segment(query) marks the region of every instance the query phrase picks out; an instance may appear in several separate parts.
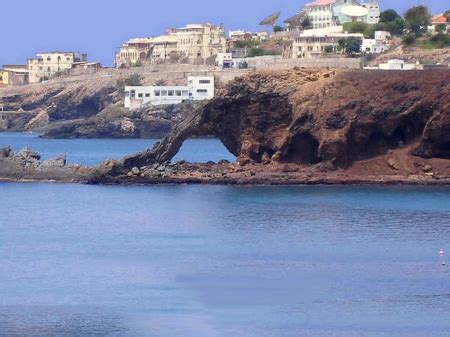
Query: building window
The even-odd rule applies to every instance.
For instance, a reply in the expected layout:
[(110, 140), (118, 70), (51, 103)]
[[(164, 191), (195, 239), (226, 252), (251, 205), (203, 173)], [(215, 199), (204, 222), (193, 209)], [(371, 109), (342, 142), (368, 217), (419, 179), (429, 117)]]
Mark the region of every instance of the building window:
[(174, 90), (169, 90), (168, 92), (168, 96), (174, 96)]
[(176, 92), (176, 96), (181, 96), (181, 90), (177, 90)]
[(197, 93), (207, 93), (207, 90), (205, 89), (197, 89)]
[(161, 96), (161, 91), (157, 90), (155, 90), (154, 93), (155, 96), (157, 97)]
[(187, 90), (183, 90), (182, 92), (182, 96), (188, 96), (188, 94), (189, 94)]
[(146, 98), (150, 97), (150, 93), (146, 93), (145, 96)]
[(143, 93), (139, 93), (138, 96), (140, 98), (142, 98), (143, 97)]
[(51, 57), (49, 57), (51, 56), (47, 57), (47, 61), (51, 61)]
[(209, 84), (212, 82), (209, 80), (199, 80), (199, 83), (202, 84)]

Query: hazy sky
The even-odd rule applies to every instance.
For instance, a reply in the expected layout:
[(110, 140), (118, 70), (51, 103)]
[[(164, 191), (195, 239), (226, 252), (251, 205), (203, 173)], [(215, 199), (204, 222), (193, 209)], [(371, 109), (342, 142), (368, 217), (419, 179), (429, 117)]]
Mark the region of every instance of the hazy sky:
[[(1, 7), (2, 21), (0, 28), (0, 64), (24, 63), (27, 57), (32, 57), (37, 51), (64, 50), (71, 50), (89, 53), (89, 60), (99, 61), (106, 65), (111, 65), (116, 47), (129, 38), (143, 36), (153, 36), (163, 33), (166, 28), (182, 26), (188, 23), (196, 23), (209, 22), (218, 24), (223, 23), (227, 31), (239, 29), (254, 30), (259, 29), (258, 22), (264, 17), (276, 11), (282, 11), (281, 21), (294, 14), (308, 1), (278, 0), (232, 0), (222, 1), (200, 0), (169, 0), (165, 1), (145, 0), (120, 1), (114, 0), (79, 0), (71, 2), (56, 0), (4, 0)], [(450, 7), (447, 0), (380, 0), (381, 9), (393, 8), (402, 13), (409, 7), (424, 2), (434, 14)]]

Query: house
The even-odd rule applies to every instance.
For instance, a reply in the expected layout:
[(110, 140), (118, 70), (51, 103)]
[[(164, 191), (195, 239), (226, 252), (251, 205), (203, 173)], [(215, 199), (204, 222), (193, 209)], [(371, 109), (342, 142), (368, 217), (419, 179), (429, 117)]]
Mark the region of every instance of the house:
[(341, 25), (347, 22), (358, 21), (370, 23), (379, 23), (380, 9), (377, 0), (371, 0), (367, 3), (360, 3), (355, 0), (316, 0), (306, 4), (300, 12), (299, 14), (305, 14), (290, 18), (292, 22), (287, 22), (291, 26), (298, 26), (298, 21), (307, 18), (309, 19), (311, 28), (322, 28)]
[(388, 39), (389, 39), (391, 35), (389, 32), (383, 31), (376, 31), (375, 34), (375, 38), (373, 39), (363, 39), (362, 47), (362, 51), (369, 54), (375, 54), (384, 52), (388, 50), (389, 48)]
[(45, 52), (36, 54), (37, 57), (28, 59), (27, 66), (29, 73), (29, 83), (37, 83), (63, 73), (73, 68), (75, 63), (87, 62), (87, 54), (80, 54), (75, 52), (53, 51), (51, 52)]
[(165, 60), (169, 58), (178, 59), (184, 58), (191, 59), (201, 58), (206, 59), (215, 55), (226, 52), (226, 41), (224, 27), (221, 25), (208, 24), (189, 24), (184, 27), (176, 29), (169, 29), (166, 34), (158, 37), (150, 38), (142, 38), (132, 39), (123, 44), (119, 51), (116, 53), (115, 60), (116, 67), (135, 65), (140, 62)]
[(216, 65), (219, 67), (224, 69), (233, 67), (233, 58), (232, 53), (218, 53), (217, 56), (216, 61)]
[(430, 32), (434, 33), (438, 32), (438, 27), (440, 26), (444, 26), (445, 28), (443, 32), (449, 34), (450, 34), (450, 12), (449, 14), (443, 13), (436, 15), (431, 18), (431, 25), (427, 28)]
[(343, 52), (339, 50), (339, 41), (346, 38), (351, 37), (355, 37), (363, 40), (364, 36), (360, 33), (353, 33), (349, 34), (343, 33), (329, 33), (331, 34), (319, 35), (303, 34), (295, 38), (292, 47), (292, 53), (291, 57), (296, 59), (299, 58), (314, 58), (326, 54), (340, 53)]
[(152, 105), (156, 106), (161, 105), (178, 104), (187, 101), (197, 101), (211, 99), (214, 97), (215, 90), (214, 85), (214, 76), (188, 76), (187, 81), (187, 85), (183, 86), (129, 86), (125, 87), (125, 107), (131, 109), (136, 109), (146, 105)]
[(25, 85), (29, 83), (29, 73), (26, 65), (4, 65), (0, 72), (0, 84), (7, 86), (20, 86)]
[(243, 30), (240, 30), (236, 31), (229, 31), (229, 37), (230, 41), (232, 44), (238, 41), (251, 41), (253, 38), (253, 33), (249, 32), (241, 31)]
[(416, 64), (408, 64), (404, 62), (406, 61), (399, 59), (392, 59), (385, 63), (379, 64), (379, 69), (384, 70), (412, 70), (416, 68)]
[(120, 66), (124, 65), (128, 66), (136, 64), (140, 61), (143, 62), (150, 59), (151, 54), (152, 38), (135, 38), (129, 40), (123, 44), (118, 53), (116, 53), (115, 60), (115, 65)]

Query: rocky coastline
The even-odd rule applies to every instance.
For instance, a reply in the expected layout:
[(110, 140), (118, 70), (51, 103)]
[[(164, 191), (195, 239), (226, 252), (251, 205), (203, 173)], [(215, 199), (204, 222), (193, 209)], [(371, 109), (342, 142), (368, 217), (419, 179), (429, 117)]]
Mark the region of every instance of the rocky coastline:
[[(401, 72), (312, 70), (295, 69), (281, 72), (257, 72), (231, 82), (217, 94), (216, 98), (203, 105), (187, 109), (183, 118), (178, 121), (167, 136), (151, 150), (116, 161), (109, 160), (94, 168), (87, 168), (76, 165), (63, 165), (61, 160), (50, 163), (40, 160), (39, 155), (28, 150), (15, 153), (7, 149), (0, 151), (0, 181), (52, 181), (100, 184), (192, 184), (279, 185), (327, 184), (426, 185), (450, 185), (450, 71)], [(209, 136), (218, 138), (237, 159), (235, 163), (226, 162), (197, 164), (183, 162), (171, 163), (186, 138)]]

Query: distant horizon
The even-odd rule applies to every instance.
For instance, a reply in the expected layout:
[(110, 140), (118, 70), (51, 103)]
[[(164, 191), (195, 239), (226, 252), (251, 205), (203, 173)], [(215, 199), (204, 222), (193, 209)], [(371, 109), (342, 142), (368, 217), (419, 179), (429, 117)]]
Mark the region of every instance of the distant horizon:
[[(190, 23), (203, 23), (224, 24), (226, 34), (231, 30), (259, 31), (268, 30), (258, 25), (261, 19), (274, 12), (281, 11), (280, 24), (287, 18), (297, 13), (308, 0), (298, 2), (283, 0), (279, 1), (269, 0), (263, 2), (230, 0), (227, 2), (228, 6), (219, 9), (216, 3), (208, 0), (195, 0), (188, 3), (178, 0), (174, 0), (170, 3), (153, 4), (143, 0), (136, 0), (132, 6), (126, 7), (93, 3), (87, 0), (79, 0), (76, 6), (70, 7), (70, 14), (54, 0), (45, 0), (35, 3), (29, 3), (25, 0), (18, 0), (3, 4), (4, 13), (20, 11), (20, 23), (17, 15), (5, 15), (3, 27), (12, 27), (8, 34), (3, 30), (0, 34), (2, 45), (0, 56), (0, 65), (13, 64), (25, 64), (27, 59), (34, 57), (36, 53), (56, 50), (73, 51), (88, 54), (88, 61), (99, 62), (104, 66), (112, 66), (115, 51), (124, 42), (131, 38), (157, 36), (163, 34), (166, 29), (180, 27)], [(402, 15), (407, 8), (421, 4), (427, 6), (433, 15), (449, 9), (443, 1), (431, 0), (426, 3), (413, 0), (401, 0), (395, 1), (379, 0), (381, 10), (394, 9)]]

